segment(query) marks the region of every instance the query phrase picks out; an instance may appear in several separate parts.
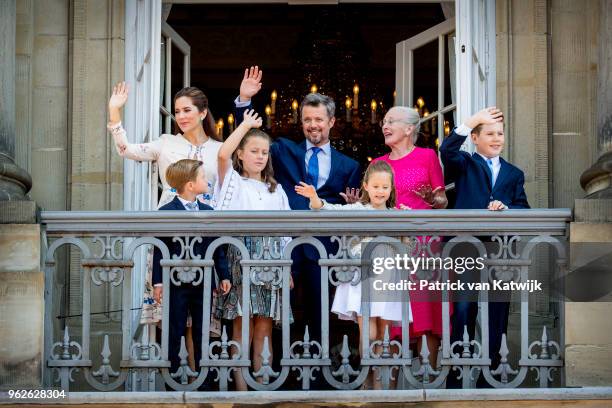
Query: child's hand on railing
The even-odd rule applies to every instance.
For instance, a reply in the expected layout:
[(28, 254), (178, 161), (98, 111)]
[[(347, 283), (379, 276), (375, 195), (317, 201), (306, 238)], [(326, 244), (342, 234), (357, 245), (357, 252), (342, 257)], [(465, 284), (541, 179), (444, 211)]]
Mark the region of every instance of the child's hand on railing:
[(507, 207), (503, 202), (496, 200), (490, 202), (487, 209), (490, 211), (499, 211), (503, 210), (508, 209), (508, 205)]
[(153, 292), (153, 297), (156, 303), (157, 303), (161, 305), (162, 301), (163, 290), (163, 286), (155, 286)]
[(230, 281), (226, 279), (220, 282), (220, 286), (219, 288), (221, 291), (222, 295), (227, 295), (231, 289), (232, 285)]

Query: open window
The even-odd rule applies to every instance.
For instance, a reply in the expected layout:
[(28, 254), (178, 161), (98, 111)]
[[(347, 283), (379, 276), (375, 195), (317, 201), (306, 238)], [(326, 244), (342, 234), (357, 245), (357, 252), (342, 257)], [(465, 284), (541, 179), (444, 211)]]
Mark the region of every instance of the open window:
[[(439, 146), (455, 120), (454, 114), (457, 108), (455, 92), (455, 80), (452, 74), (455, 66), (454, 54), (455, 32), (455, 18), (451, 18), (419, 34), (401, 42), (396, 45), (396, 105), (403, 106), (413, 106), (420, 111), (422, 117), (421, 126), (425, 132), (422, 136), (433, 139), (430, 147)], [(437, 101), (430, 105), (435, 111), (424, 110), (425, 102), (419, 95), (418, 89), (424, 75), (430, 73), (415, 69), (418, 63), (417, 58), (424, 53), (437, 53), (437, 76), (436, 89)]]
[[(496, 85), (495, 66), (495, 0), (462, 0), (455, 3), (455, 18), (451, 18), (417, 35), (398, 43), (396, 47), (396, 105), (413, 106), (422, 111), (422, 125), (435, 139), (435, 145), (439, 146), (452, 127), (461, 123), (473, 113), (485, 107), (495, 104), (495, 89)], [(424, 102), (420, 100), (417, 90), (421, 82), (420, 76), (425, 74), (416, 67), (419, 53), (434, 53), (438, 54), (437, 76), (437, 100), (432, 106), (436, 109), (432, 113), (420, 109)], [(473, 147), (469, 139), (463, 147), (472, 152)]]

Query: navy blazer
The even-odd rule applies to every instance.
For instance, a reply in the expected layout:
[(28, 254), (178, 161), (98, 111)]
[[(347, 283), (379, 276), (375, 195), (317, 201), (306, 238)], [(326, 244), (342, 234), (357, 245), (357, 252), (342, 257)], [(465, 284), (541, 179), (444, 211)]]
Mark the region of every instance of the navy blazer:
[(459, 135), (454, 131), (445, 139), (440, 148), (441, 158), (447, 173), (454, 176), (456, 192), (455, 209), (486, 209), (490, 201), (499, 200), (511, 209), (530, 208), (524, 189), (524, 173), (518, 168), (500, 157), (500, 170), (495, 185), (491, 189), (491, 172), (485, 160), (477, 153), (470, 154), (459, 149), (467, 137)]
[[(230, 280), (230, 273), (228, 267), (228, 263), (223, 245), (215, 250), (213, 257), (215, 264), (215, 269), (220, 281), (225, 280)], [(152, 282), (154, 285), (162, 282), (162, 269), (160, 262), (162, 255), (159, 249), (155, 247), (154, 252)], [(203, 260), (208, 247), (215, 237), (202, 237), (202, 242), (194, 244), (194, 255), (200, 255)], [(171, 237), (164, 237), (160, 238), (166, 245), (170, 251), (170, 255), (181, 255), (181, 244), (178, 242), (173, 242)], [(158, 209), (160, 210), (187, 211), (177, 196), (171, 201)], [(213, 208), (198, 201), (200, 211), (213, 210)], [(216, 287), (214, 277), (211, 282), (213, 290)]]
[[(301, 181), (306, 181), (306, 166), (305, 162), (306, 148), (306, 141), (298, 143), (282, 137), (276, 139), (271, 146), (271, 153), (275, 179), (281, 184), (288, 197), (290, 207), (294, 210), (309, 210), (309, 199), (296, 193), (294, 188)], [(318, 196), (331, 204), (341, 204), (345, 203), (340, 193), (345, 192), (346, 188), (360, 188), (361, 176), (359, 165), (356, 161), (331, 147), (331, 165), (329, 177), (324, 185), (317, 189)], [(236, 116), (238, 125), (242, 120), (245, 109), (251, 109), (250, 105), (246, 107), (236, 109)]]

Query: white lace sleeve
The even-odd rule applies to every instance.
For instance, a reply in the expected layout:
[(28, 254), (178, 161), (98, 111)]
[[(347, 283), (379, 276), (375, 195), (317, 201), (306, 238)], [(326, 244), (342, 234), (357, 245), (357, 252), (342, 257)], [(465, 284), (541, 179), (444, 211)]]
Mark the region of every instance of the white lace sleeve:
[(223, 179), (223, 184), (219, 186), (218, 179), (214, 189), (213, 198), (211, 202), (212, 207), (216, 210), (222, 210), (239, 209), (240, 191), (239, 185), (241, 178), (239, 174), (231, 167), (227, 171)]
[(161, 139), (149, 143), (135, 144), (129, 143), (127, 138), (125, 129), (122, 126), (121, 122), (114, 125), (107, 124), (107, 128), (113, 137), (116, 149), (120, 156), (134, 160), (141, 161), (156, 161), (160, 155), (161, 147)]
[(320, 200), (323, 202), (323, 206), (319, 209), (322, 210), (360, 210), (365, 209), (364, 205), (360, 202), (358, 202), (350, 204), (331, 204), (326, 201), (322, 199)]

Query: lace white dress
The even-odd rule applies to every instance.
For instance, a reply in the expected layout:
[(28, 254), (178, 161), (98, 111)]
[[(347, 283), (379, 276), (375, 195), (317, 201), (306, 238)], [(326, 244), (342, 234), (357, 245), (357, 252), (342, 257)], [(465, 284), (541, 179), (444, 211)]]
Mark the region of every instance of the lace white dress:
[[(339, 319), (357, 321), (357, 317), (362, 315), (362, 284), (361, 281), (354, 285), (350, 282), (342, 282), (337, 286), (332, 306), (331, 311), (337, 315)], [(370, 301), (370, 317), (378, 317), (387, 320), (401, 323), (402, 317), (402, 302), (398, 301)], [(364, 204), (360, 202), (345, 205), (328, 203), (322, 199), (323, 205), (322, 210), (375, 210), (370, 204)], [(372, 256), (383, 257), (394, 257), (395, 253), (390, 245), (382, 244), (375, 247)], [(351, 255), (358, 258), (361, 257), (361, 249), (362, 245), (372, 240), (374, 237), (362, 237), (362, 239), (354, 243), (350, 249)], [(397, 280), (397, 271), (388, 271), (388, 273), (383, 274), (379, 277), (385, 281), (393, 281)], [(409, 306), (409, 321), (412, 322), (412, 315), (410, 305)]]
[[(274, 192), (270, 192), (268, 183), (244, 177), (230, 167), (227, 171), (221, 186), (217, 183), (213, 196), (213, 209), (218, 210), (290, 210), (287, 195), (279, 183)], [(282, 319), (281, 308), (282, 304), (281, 285), (273, 282), (263, 282), (258, 284), (250, 283), (250, 311), (252, 315), (272, 318), (278, 325)], [(228, 252), (228, 259), (232, 274), (232, 288), (222, 301), (221, 313), (216, 317), (232, 320), (242, 315), (242, 268), (240, 264), (241, 256), (233, 245)], [(256, 254), (261, 254), (264, 245), (272, 248), (270, 256), (264, 259), (278, 259), (291, 239), (287, 237), (249, 237), (243, 238), (252, 258)], [(294, 321), (290, 312), (290, 322)]]
[(176, 194), (167, 183), (165, 173), (169, 165), (183, 159), (190, 159), (201, 160), (204, 164), (205, 171), (209, 187), (209, 193), (198, 197), (202, 202), (209, 204), (211, 200), (211, 194), (217, 180), (217, 155), (222, 143), (209, 137), (206, 142), (198, 146), (192, 144), (181, 134), (174, 135), (168, 134), (162, 134), (157, 140), (147, 143), (130, 143), (120, 121), (117, 125), (106, 125), (113, 137), (116, 149), (120, 156), (137, 161), (155, 161), (158, 166), (163, 189), (157, 208), (161, 207), (172, 200)]

